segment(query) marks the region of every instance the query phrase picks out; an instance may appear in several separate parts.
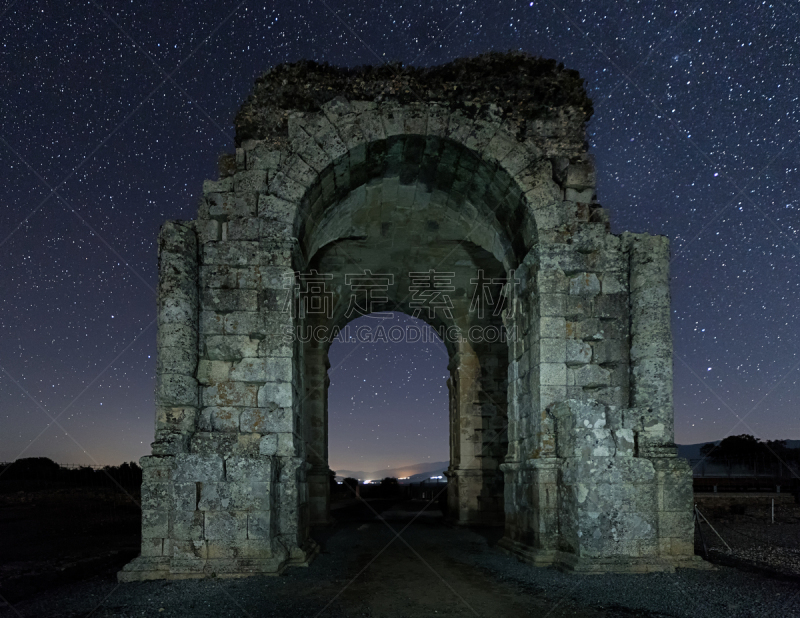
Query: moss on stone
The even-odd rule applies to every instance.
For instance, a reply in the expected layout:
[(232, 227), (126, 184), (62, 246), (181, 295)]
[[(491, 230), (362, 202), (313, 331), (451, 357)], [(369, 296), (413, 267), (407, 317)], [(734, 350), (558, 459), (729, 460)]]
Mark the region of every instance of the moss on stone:
[(342, 68), (306, 60), (278, 65), (256, 79), (253, 91), (235, 116), (236, 144), (248, 139), (279, 138), (287, 134), (287, 119), (291, 111), (317, 112), (324, 103), (338, 96), (351, 100), (380, 102), (390, 100), (402, 103), (441, 101), (454, 109), (466, 109), (477, 115), (494, 105), (494, 113), (510, 118), (523, 132), (526, 120), (553, 118), (560, 108), (568, 107), (583, 113), (585, 123), (593, 113), (592, 103), (586, 93), (584, 81), (575, 70), (566, 69), (561, 63), (520, 52), (491, 52), (474, 57), (458, 59), (446, 64), (427, 68), (400, 65), (366, 66), (354, 68)]

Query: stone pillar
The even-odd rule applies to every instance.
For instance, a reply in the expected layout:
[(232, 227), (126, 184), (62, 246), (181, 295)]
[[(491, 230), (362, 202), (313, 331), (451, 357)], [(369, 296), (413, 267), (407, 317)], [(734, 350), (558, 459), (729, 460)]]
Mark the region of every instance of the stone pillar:
[(158, 239), (157, 364), (155, 439), (152, 445), (152, 455), (141, 458), (143, 477), (141, 493), (142, 521), (142, 544), (140, 557), (127, 566), (119, 579), (124, 580), (163, 578), (170, 576), (170, 563), (175, 550), (172, 513), (176, 498), (174, 478), (175, 460), (188, 452), (189, 442), (195, 430), (198, 413), (198, 383), (195, 377), (198, 361), (198, 245), (196, 235), (190, 224), (169, 220), (161, 228)]
[(498, 466), (505, 453), (507, 441), (505, 416), (506, 408), (506, 360), (498, 358), (493, 346), (502, 347), (505, 356), (505, 344), (482, 344), (481, 353), (465, 340), (450, 361), (451, 378), (448, 382), (450, 396), (451, 464), (446, 474), (448, 481), (448, 519), (459, 524), (501, 525), (503, 520), (502, 494), (502, 477)]
[(673, 376), (669, 278), (669, 243), (667, 237), (625, 233), (623, 237), (623, 244), (629, 253), (630, 265), (630, 314), (631, 336), (630, 359), (631, 387), (631, 406), (639, 411), (643, 425), (639, 436), (638, 447), (640, 456), (658, 455), (657, 450), (674, 450)]
[(481, 446), (480, 423), (480, 409), (478, 403), (478, 393), (480, 386), (480, 368), (479, 361), (468, 342), (461, 342), (459, 351), (452, 356), (450, 365), (453, 399), (451, 403), (451, 442), (451, 464), (446, 473), (448, 480), (448, 518), (455, 523), (465, 524), (476, 518), (479, 508), (478, 497), (480, 493), (481, 477), (480, 460), (475, 457)]
[(657, 516), (659, 553), (676, 565), (696, 566), (702, 561), (694, 555), (694, 542), (692, 472), (687, 461), (676, 457), (677, 450), (674, 444), (673, 371), (669, 277), (669, 242), (667, 237), (625, 233), (622, 238), (630, 259), (631, 371), (631, 405), (635, 418), (638, 456), (650, 459), (655, 471), (653, 483), (656, 497), (654, 506)]
[(328, 389), (330, 382), (327, 372), (330, 365), (324, 344), (311, 341), (305, 344), (304, 364), (305, 368), (304, 379), (305, 398), (302, 404), (305, 427), (306, 453), (309, 468), (307, 474), (309, 498), (309, 516), (311, 525), (327, 524), (331, 522), (329, 512), (331, 472), (328, 466)]
[(584, 572), (630, 572), (673, 571), (673, 564), (658, 555), (658, 518), (656, 506), (655, 469), (649, 460), (635, 457), (632, 429), (611, 426), (608, 406), (598, 402), (569, 400), (556, 405), (553, 412), (557, 420), (557, 455), (563, 460), (558, 504), (561, 522), (560, 549), (555, 562), (563, 568)]
[[(509, 340), (510, 363), (508, 372), (509, 450), (506, 462), (501, 467), (505, 475), (505, 534), (499, 545), (509, 552), (534, 565), (547, 565), (552, 563), (558, 544), (558, 477), (561, 461), (555, 457), (554, 429), (553, 420), (547, 408), (554, 396), (561, 396), (560, 387), (543, 386), (540, 380), (543, 363), (564, 363), (563, 312), (559, 313), (563, 297), (555, 296), (562, 278), (537, 277), (538, 261), (535, 254), (530, 254), (516, 274), (519, 280), (515, 301), (514, 322), (509, 331), (515, 333), (515, 338)], [(543, 326), (545, 338), (539, 337)]]
[(159, 274), (157, 309), (158, 331), (157, 340), (156, 424), (152, 455), (167, 455), (187, 452), (188, 443), (195, 429), (198, 405), (198, 383), (195, 376), (198, 362), (198, 250), (197, 237), (191, 226), (177, 221), (168, 221), (162, 227), (158, 238)]

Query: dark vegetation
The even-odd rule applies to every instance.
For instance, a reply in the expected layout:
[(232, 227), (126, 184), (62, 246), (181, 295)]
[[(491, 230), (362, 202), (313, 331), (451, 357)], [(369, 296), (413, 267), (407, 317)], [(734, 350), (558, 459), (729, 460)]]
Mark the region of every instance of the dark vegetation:
[(0, 493), (7, 493), (20, 490), (34, 490), (49, 487), (115, 487), (120, 490), (132, 490), (138, 492), (142, 482), (142, 471), (136, 462), (124, 463), (118, 466), (62, 466), (45, 457), (19, 459), (14, 462), (0, 464)]
[(494, 105), (495, 113), (511, 119), (518, 127), (520, 135), (524, 137), (526, 121), (553, 118), (558, 108), (569, 107), (583, 114), (584, 121), (588, 121), (593, 113), (592, 103), (586, 92), (584, 81), (576, 70), (566, 69), (562, 63), (520, 52), (488, 52), (475, 57), (458, 59), (446, 64), (427, 68), (393, 64), (344, 68), (304, 60), (276, 66), (256, 79), (253, 91), (237, 113), (235, 120), (237, 146), (247, 139), (280, 138), (288, 135), (288, 111), (318, 112), (323, 104), (339, 96), (351, 100), (381, 102), (391, 100), (403, 104), (425, 101), (435, 101), (476, 114)]
[(733, 462), (741, 464), (759, 464), (764, 465), (782, 461), (788, 465), (800, 463), (800, 449), (787, 447), (786, 440), (769, 440), (764, 442), (748, 433), (736, 436), (730, 436), (724, 439), (717, 445), (710, 443), (705, 444), (701, 449), (701, 454), (711, 460), (725, 462)]
[(701, 447), (700, 452), (704, 458), (690, 461), (695, 471), (693, 482), (695, 492), (780, 492), (793, 494), (796, 499), (800, 499), (800, 449), (787, 447), (787, 440), (772, 440), (764, 442), (751, 435), (744, 434), (725, 438), (718, 444), (708, 443)]
[(142, 472), (136, 463), (102, 467), (62, 466), (46, 458), (27, 458), (0, 465), (0, 594), (10, 602), (35, 595), (45, 589), (100, 574), (110, 576), (139, 553), (140, 546), (141, 512), (139, 507)]

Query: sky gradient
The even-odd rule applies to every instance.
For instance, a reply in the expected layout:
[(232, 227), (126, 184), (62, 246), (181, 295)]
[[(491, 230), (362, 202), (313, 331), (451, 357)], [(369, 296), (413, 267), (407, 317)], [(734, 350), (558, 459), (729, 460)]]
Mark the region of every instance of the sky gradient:
[[(664, 234), (671, 238), (676, 441), (689, 444), (747, 432), (765, 439), (800, 438), (799, 331), (800, 172), (800, 8), (785, 2), (714, 2), (506, 1), (429, 4), (301, 1), (296, 3), (214, 2), (7, 2), (0, 9), (1, 46), (0, 205), (0, 461), (43, 455), (64, 463), (119, 463), (148, 454), (154, 425), (156, 236), (164, 219), (194, 219), (203, 179), (215, 177), (218, 154), (233, 151), (233, 117), (258, 74), (276, 64), (305, 58), (348, 66), (394, 61), (427, 66), (491, 50), (517, 49), (562, 61), (586, 78), (595, 113), (588, 127), (589, 144), (597, 160), (599, 202), (612, 213), (612, 230)], [(447, 404), (438, 405), (447, 363), (430, 347), (360, 350), (331, 372), (331, 451), (331, 461), (346, 460), (348, 450), (363, 449), (361, 470), (398, 463), (404, 447), (411, 458), (447, 459)], [(396, 417), (411, 406), (397, 391), (425, 393), (425, 402), (401, 428)], [(342, 427), (376, 438), (347, 443)], [(413, 436), (417, 427), (425, 427), (425, 450)]]

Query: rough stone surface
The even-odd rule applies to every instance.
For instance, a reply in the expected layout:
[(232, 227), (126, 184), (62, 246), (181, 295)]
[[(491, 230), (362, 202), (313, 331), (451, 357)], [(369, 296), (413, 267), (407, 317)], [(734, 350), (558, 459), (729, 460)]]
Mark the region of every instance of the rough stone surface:
[[(586, 152), (584, 124), (592, 111), (578, 75), (553, 62), (518, 54), (489, 54), (428, 69), (341, 69), (305, 62), (278, 66), (261, 78), (236, 118), (238, 147), (224, 178), (205, 182), (196, 222), (166, 222), (159, 235), (157, 407), (153, 456), (143, 458), (143, 554), (120, 575), (122, 579), (178, 578), (275, 572), (313, 557), (309, 526), (328, 521), (329, 491), (327, 404), (329, 335), (346, 324), (360, 301), (354, 291), (385, 276), (377, 301), (363, 311), (399, 310), (425, 319), (443, 335), (449, 358), (450, 467), (447, 472), (448, 518), (460, 524), (505, 525), (504, 548), (531, 563), (585, 572), (669, 570), (692, 564), (691, 471), (674, 456), (668, 242), (664, 237), (610, 233), (608, 214), (596, 201), (594, 159)], [(420, 303), (419, 277), (431, 270), (448, 273), (448, 303), (433, 310)], [(478, 308), (470, 291), (484, 280), (506, 282), (496, 304)], [(316, 277), (319, 294), (310, 300), (304, 289)]]

